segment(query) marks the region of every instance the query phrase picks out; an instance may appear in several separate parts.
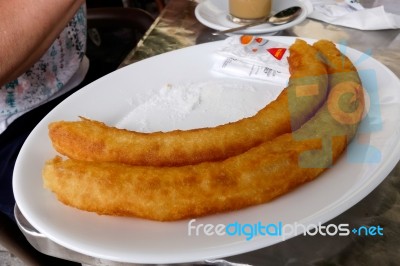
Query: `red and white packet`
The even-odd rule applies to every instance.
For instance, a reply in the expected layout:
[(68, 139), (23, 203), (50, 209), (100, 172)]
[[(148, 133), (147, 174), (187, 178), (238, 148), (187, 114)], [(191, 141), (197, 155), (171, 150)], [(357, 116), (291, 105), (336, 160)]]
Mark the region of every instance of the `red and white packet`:
[(261, 80), (282, 85), (287, 85), (290, 76), (287, 58), (289, 55), (289, 45), (270, 40), (267, 38), (258, 37), (249, 35), (243, 35), (241, 36), (232, 36), (227, 38), (220, 49), (216, 53), (216, 61), (213, 67), (214, 71), (232, 76)]

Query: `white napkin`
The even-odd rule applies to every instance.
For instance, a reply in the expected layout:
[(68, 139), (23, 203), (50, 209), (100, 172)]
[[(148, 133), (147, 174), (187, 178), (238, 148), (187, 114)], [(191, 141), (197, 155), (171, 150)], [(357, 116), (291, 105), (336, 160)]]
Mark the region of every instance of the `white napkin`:
[(359, 4), (357, 0), (311, 0), (314, 10), (308, 17), (326, 22), (331, 24), (353, 28), (363, 30), (372, 30), (395, 29), (400, 28), (400, 15), (398, 15), (386, 12), (383, 6), (372, 8), (364, 8)]
[(224, 74), (237, 77), (255, 79), (273, 83), (286, 85), (290, 76), (287, 58), (289, 54), (289, 45), (259, 37), (247, 35), (236, 35), (226, 38), (220, 49), (215, 52), (215, 62), (213, 66), (213, 71)]

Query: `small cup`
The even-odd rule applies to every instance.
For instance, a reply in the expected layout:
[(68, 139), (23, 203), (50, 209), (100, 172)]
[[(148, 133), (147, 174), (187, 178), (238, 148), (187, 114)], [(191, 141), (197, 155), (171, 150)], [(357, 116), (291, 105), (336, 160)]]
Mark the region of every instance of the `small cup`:
[(272, 0), (229, 0), (229, 13), (228, 18), (232, 21), (236, 23), (242, 24), (246, 24), (254, 22), (261, 21), (265, 20), (269, 15), (271, 11)]

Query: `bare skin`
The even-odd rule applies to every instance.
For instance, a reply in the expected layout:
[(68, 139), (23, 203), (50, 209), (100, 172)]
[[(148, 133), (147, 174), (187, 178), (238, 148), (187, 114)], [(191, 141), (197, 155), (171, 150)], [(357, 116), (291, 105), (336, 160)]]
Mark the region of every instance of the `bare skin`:
[(85, 1), (83, 0), (60, 0), (56, 1), (52, 0), (11, 0), (0, 0), (0, 85), (2, 85), (16, 78), (28, 70), (44, 54), (79, 8)]

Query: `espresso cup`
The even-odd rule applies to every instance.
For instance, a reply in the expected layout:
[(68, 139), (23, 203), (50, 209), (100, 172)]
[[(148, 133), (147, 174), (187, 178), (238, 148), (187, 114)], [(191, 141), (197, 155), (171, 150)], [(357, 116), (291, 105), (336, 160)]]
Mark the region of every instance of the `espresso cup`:
[(229, 14), (228, 16), (230, 20), (236, 23), (242, 24), (246, 24), (259, 21), (265, 20), (269, 15), (271, 11), (272, 0), (229, 0)]

